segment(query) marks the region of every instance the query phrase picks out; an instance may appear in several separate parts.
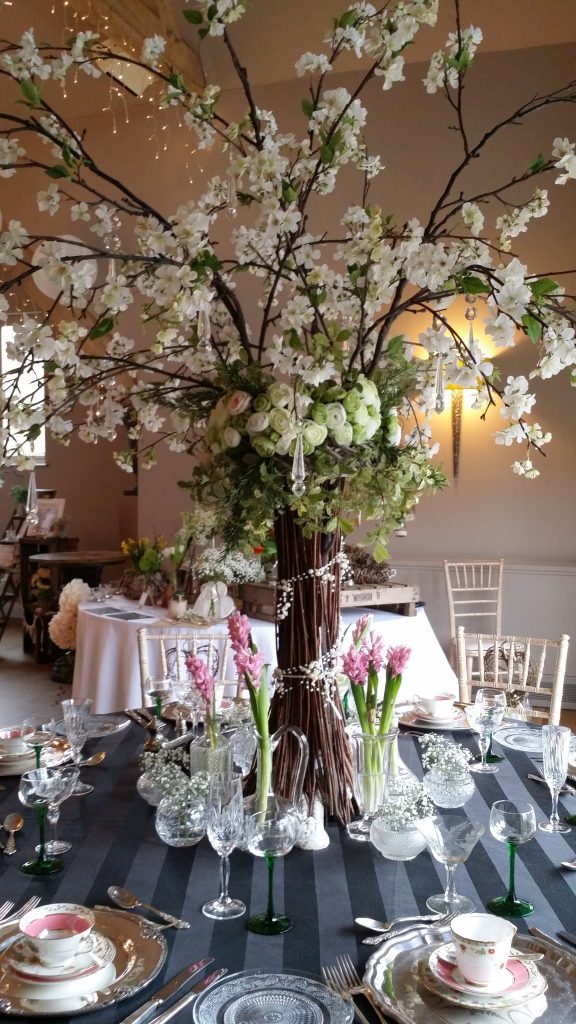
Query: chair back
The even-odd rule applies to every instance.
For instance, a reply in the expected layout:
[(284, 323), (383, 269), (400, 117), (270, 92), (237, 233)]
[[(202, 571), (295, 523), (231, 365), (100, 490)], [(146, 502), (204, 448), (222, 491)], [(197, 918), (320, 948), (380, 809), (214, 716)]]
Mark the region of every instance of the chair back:
[(222, 683), (224, 679), (230, 650), (230, 640), (227, 632), (217, 633), (208, 633), (195, 627), (185, 627), (179, 625), (162, 627), (154, 626), (138, 628), (137, 634), (141, 687), (143, 707), (152, 702), (148, 691), (150, 681), (154, 679), (170, 679), (178, 684), (190, 678), (185, 660), (190, 654), (200, 657), (206, 662), (210, 672), (217, 684)]
[[(564, 634), (558, 639), (543, 639), (510, 635), (466, 633), (463, 626), (458, 626), (456, 633), (457, 663), (460, 702), (471, 702), (473, 687), (491, 687), (509, 692), (516, 691), (548, 696), (549, 700), (548, 718), (551, 724), (559, 724), (569, 641), (569, 636)], [(473, 652), (475, 668), (471, 671), (470, 650)]]
[(457, 626), (462, 625), (468, 632), (475, 631), (501, 633), (503, 565), (503, 558), (498, 561), (481, 561), (453, 562), (444, 560), (444, 567), (449, 609), (451, 638), (455, 638)]

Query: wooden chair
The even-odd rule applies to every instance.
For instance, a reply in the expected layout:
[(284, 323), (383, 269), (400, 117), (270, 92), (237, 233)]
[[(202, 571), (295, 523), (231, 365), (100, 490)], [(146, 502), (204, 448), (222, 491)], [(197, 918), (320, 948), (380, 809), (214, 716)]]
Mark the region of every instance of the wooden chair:
[[(451, 645), (450, 658), (453, 668), (457, 666), (456, 645), (456, 632), (458, 626), (463, 626), (468, 632), (501, 634), (503, 567), (503, 558), (498, 561), (481, 561), (455, 562), (444, 560), (444, 568), (449, 609)], [(469, 673), (472, 671), (473, 651), (469, 655), (470, 660)]]
[(230, 647), (230, 640), (227, 633), (200, 633), (196, 627), (187, 628), (180, 625), (162, 627), (154, 626), (142, 627), (137, 630), (137, 637), (143, 706), (150, 704), (149, 684), (152, 679), (169, 679), (177, 683), (184, 683), (190, 678), (185, 663), (185, 656), (192, 653), (202, 658), (207, 664), (217, 684), (222, 684), (225, 675)]
[[(559, 724), (569, 641), (569, 636), (564, 634), (558, 639), (541, 639), (509, 635), (487, 634), (467, 634), (460, 625), (457, 629), (457, 665), (460, 702), (471, 702), (473, 687), (490, 687), (507, 691), (522, 691), (528, 694), (545, 695), (551, 700), (547, 714), (550, 724)], [(470, 673), (470, 649), (479, 667)]]

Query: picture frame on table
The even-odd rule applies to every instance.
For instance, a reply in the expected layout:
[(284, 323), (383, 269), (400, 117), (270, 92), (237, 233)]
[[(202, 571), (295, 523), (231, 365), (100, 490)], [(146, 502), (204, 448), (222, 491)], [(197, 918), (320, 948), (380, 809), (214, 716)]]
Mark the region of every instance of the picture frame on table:
[(38, 515), (38, 524), (32, 524), (28, 523), (27, 536), (53, 536), (56, 532), (56, 525), (57, 521), (63, 518), (65, 506), (65, 499), (61, 498), (53, 499), (38, 499), (37, 505)]

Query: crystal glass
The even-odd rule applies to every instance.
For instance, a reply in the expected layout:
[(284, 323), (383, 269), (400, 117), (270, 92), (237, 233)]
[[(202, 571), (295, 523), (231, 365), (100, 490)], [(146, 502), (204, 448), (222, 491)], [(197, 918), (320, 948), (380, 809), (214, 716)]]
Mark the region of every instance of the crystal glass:
[(257, 746), (257, 740), (254, 728), (252, 723), (243, 723), (231, 734), (230, 741), (230, 745), (233, 762), (240, 770), (242, 776), (247, 775), (253, 764)]
[(219, 897), (204, 904), (201, 911), (208, 917), (223, 920), (242, 916), (246, 910), (245, 904), (240, 900), (231, 898), (228, 893), (229, 877), (229, 856), (243, 836), (243, 807), (242, 776), (237, 773), (214, 774), (210, 779), (207, 808), (207, 836), (211, 846), (220, 855), (220, 892)]
[(441, 913), (467, 913), (476, 909), (473, 901), (456, 893), (454, 885), (454, 873), (457, 865), (466, 861), (479, 838), (484, 834), (485, 828), (481, 823), (471, 820), (467, 816), (455, 814), (444, 817), (436, 816), (419, 821), (418, 826), (424, 837), (432, 856), (445, 867), (447, 879), (444, 893), (429, 897), (426, 902), (429, 909)]
[(552, 800), (552, 808), (549, 820), (545, 822), (538, 822), (538, 829), (550, 833), (564, 833), (570, 831), (570, 825), (560, 821), (558, 814), (558, 800), (560, 790), (566, 780), (570, 747), (571, 731), (568, 727), (556, 725), (546, 725), (542, 727), (543, 747), (543, 774), (551, 792)]
[(41, 752), (44, 747), (52, 743), (56, 737), (54, 720), (47, 721), (46, 717), (35, 717), (25, 718), (22, 727), (22, 741), (35, 752), (36, 768), (40, 768), (41, 760)]
[(196, 845), (204, 836), (206, 832), (206, 806), (204, 797), (194, 796), (183, 797), (177, 793), (163, 796), (157, 807), (155, 818), (155, 828), (160, 839), (168, 845), (174, 847), (186, 847)]
[(276, 857), (285, 855), (292, 849), (297, 835), (298, 823), (297, 816), (288, 809), (280, 808), (273, 799), (265, 811), (254, 813), (247, 818), (245, 824), (245, 836), (247, 849), (256, 856), (263, 857), (268, 869), (268, 901), (266, 913), (249, 917), (247, 927), (250, 931), (264, 935), (276, 935), (291, 929), (292, 923), (288, 916), (276, 914), (273, 902), (273, 874)]
[(29, 875), (40, 876), (54, 873), (60, 871), (63, 867), (63, 862), (59, 857), (47, 856), (45, 846), (45, 830), (46, 810), (50, 800), (47, 790), (47, 784), (53, 773), (59, 769), (51, 769), (39, 768), (23, 774), (20, 780), (18, 794), (19, 800), (24, 806), (35, 809), (38, 817), (39, 835), (39, 852), (37, 858), (25, 862), (20, 868), (22, 872)]
[(163, 705), (169, 701), (172, 693), (172, 680), (165, 678), (160, 679), (148, 679), (146, 682), (146, 689), (153, 702), (155, 714), (157, 730), (161, 730), (165, 727), (165, 723), (162, 717), (162, 711)]
[(504, 692), (491, 689), (481, 689), (477, 691), (475, 703), (466, 710), (468, 720), (472, 728), (479, 733), (479, 745), (481, 757), (480, 763), (470, 765), (470, 771), (481, 773), (494, 773), (498, 771), (497, 765), (487, 763), (487, 758), (490, 736), (501, 724), (506, 708), (506, 696)]
[[(80, 764), (82, 748), (88, 737), (89, 728), (92, 705), (92, 699), (77, 699), (71, 698), (61, 702), (63, 712), (66, 735), (71, 747), (74, 764), (79, 768)], [(94, 786), (82, 782), (78, 779), (72, 791), (72, 795), (79, 796), (93, 792)]]
[(533, 904), (526, 900), (516, 898), (515, 891), (515, 858), (517, 846), (527, 842), (535, 835), (536, 824), (534, 807), (529, 803), (514, 804), (506, 800), (501, 800), (493, 803), (490, 816), (490, 829), (493, 836), (498, 840), (507, 844), (509, 856), (509, 886), (507, 894), (489, 900), (487, 906), (492, 913), (502, 916), (521, 917), (531, 914), (534, 910)]
[[(73, 765), (68, 765), (50, 770), (41, 768), (37, 771), (45, 773), (45, 783), (38, 781), (38, 792), (43, 787), (49, 799), (47, 806), (47, 820), (51, 827), (52, 833), (51, 839), (45, 843), (45, 851), (50, 857), (70, 851), (72, 845), (69, 841), (57, 839), (57, 827), (60, 814), (60, 805), (71, 796), (79, 777), (79, 769)], [(40, 846), (36, 846), (36, 852), (40, 852)]]
[(355, 841), (370, 842), (370, 829), (379, 807), (383, 802), (387, 787), (392, 784), (392, 759), (394, 753), (394, 768), (400, 775), (400, 768), (397, 751), (398, 730), (394, 729), (387, 733), (373, 735), (369, 734), (353, 733), (349, 735), (352, 754), (354, 796), (361, 815), (360, 820), (354, 820), (346, 826), (347, 834)]

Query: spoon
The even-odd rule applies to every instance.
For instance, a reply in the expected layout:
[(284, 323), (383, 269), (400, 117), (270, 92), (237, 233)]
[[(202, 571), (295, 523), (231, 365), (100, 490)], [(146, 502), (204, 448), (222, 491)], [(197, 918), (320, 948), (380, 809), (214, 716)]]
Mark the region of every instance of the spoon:
[(133, 893), (126, 889), (116, 886), (109, 886), (107, 892), (112, 901), (120, 907), (124, 909), (132, 909), (141, 908), (148, 909), (173, 926), (177, 928), (190, 928), (189, 923), (156, 908), (138, 899)]
[(562, 867), (572, 870), (576, 870), (576, 861), (562, 861), (561, 864)]
[(421, 922), (432, 922), (440, 919), (444, 915), (440, 914), (432, 914), (430, 915), (416, 915), (397, 918), (389, 922), (382, 922), (378, 920), (370, 918), (362, 917), (355, 918), (355, 923), (359, 926), (375, 932), (383, 933), (387, 932), (401, 923), (412, 921)]
[(2, 827), (9, 835), (4, 847), (4, 853), (9, 856), (16, 853), (16, 846), (14, 833), (22, 829), (24, 824), (24, 819), (19, 813), (9, 813), (4, 820)]
[(79, 767), (88, 767), (97, 765), (101, 763), (107, 756), (105, 751), (99, 751), (93, 755), (79, 762)]

